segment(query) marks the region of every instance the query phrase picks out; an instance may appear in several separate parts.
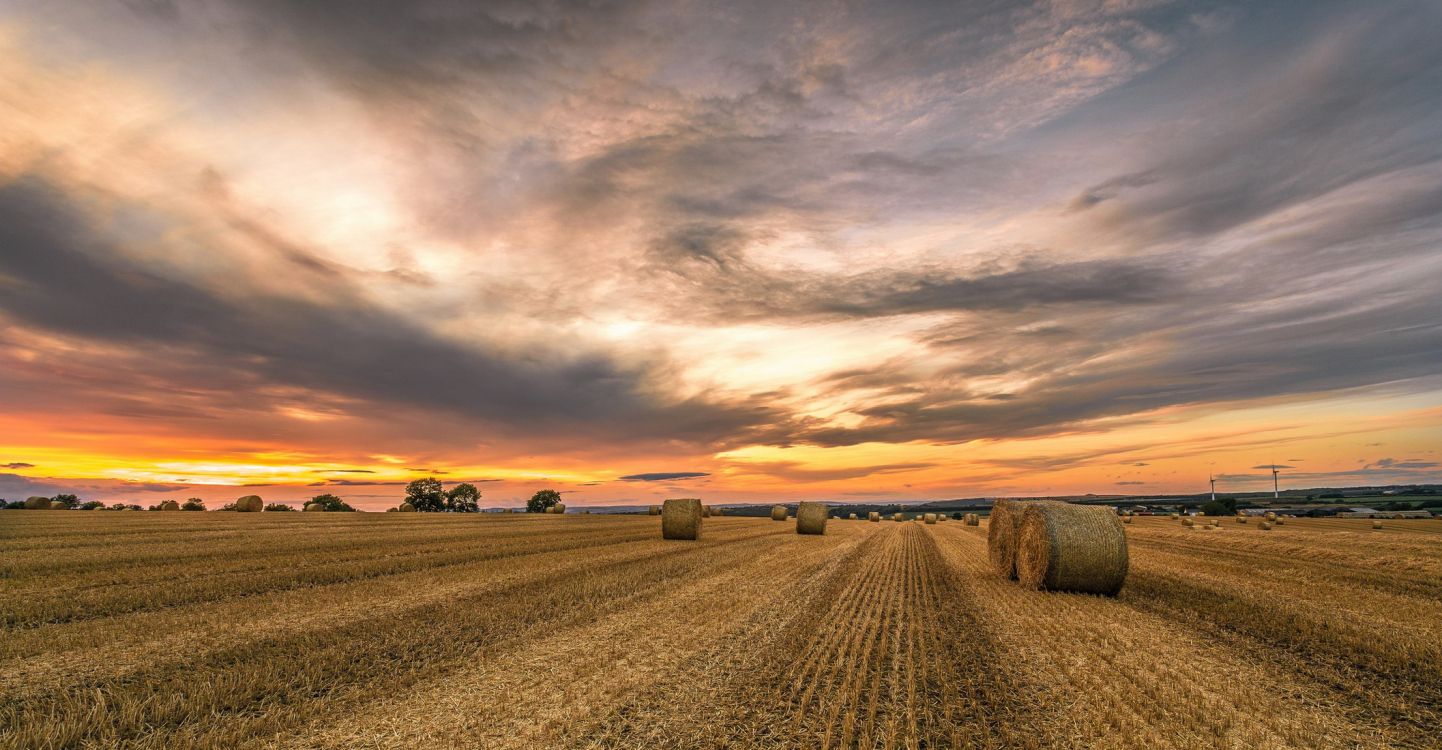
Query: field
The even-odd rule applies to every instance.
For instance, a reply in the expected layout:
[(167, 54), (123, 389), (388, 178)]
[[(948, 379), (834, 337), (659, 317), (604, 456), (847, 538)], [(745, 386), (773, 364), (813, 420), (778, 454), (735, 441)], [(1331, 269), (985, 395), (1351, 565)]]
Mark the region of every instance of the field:
[(1442, 729), (1442, 521), (1402, 521), (1298, 520), (1268, 532), (1227, 519), (1220, 531), (1188, 530), (1165, 518), (1139, 518), (1129, 526), (1132, 574), (1117, 599), (1026, 591), (992, 573), (986, 562), (986, 526), (831, 520), (825, 537), (797, 537), (790, 522), (726, 517), (708, 519), (701, 542), (662, 542), (656, 518), (600, 516), (10, 512), (0, 513), (0, 612), (5, 629), (0, 648), (0, 745), (8, 747), (247, 748), (945, 748), (949, 747), (1262, 748), (1438, 747)]

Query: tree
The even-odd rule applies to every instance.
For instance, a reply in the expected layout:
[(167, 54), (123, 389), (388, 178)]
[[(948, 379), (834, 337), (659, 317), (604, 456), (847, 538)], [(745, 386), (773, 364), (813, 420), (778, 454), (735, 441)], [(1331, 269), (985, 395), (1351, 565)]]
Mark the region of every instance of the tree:
[(58, 494), (52, 498), (52, 502), (62, 502), (67, 508), (74, 509), (79, 503), (79, 497), (73, 494)]
[(205, 511), (206, 509), (203, 500), (199, 498), (189, 498), (182, 504), (180, 509), (183, 511)]
[(406, 502), (412, 505), (417, 512), (441, 512), (447, 509), (447, 497), (439, 480), (432, 478), (413, 480), (405, 487)]
[(312, 498), (307, 504), (319, 504), (324, 506), (324, 511), (329, 512), (354, 512), (354, 508), (350, 506), (337, 496), (332, 494), (322, 494)]
[(104, 509), (105, 507), (103, 502), (99, 501), (88, 501), (80, 506), (82, 510), (91, 510)]
[(527, 503), (527, 513), (545, 513), (547, 509), (555, 505), (561, 501), (560, 494), (554, 490), (547, 489), (536, 492)]
[(287, 504), (281, 503), (271, 503), (266, 505), (264, 509), (265, 512), (277, 512), (294, 511), (293, 507)]
[(1234, 515), (1236, 511), (1237, 502), (1235, 498), (1226, 497), (1204, 503), (1200, 507), (1201, 512), (1207, 516), (1219, 516)]
[(478, 504), (481, 494), (473, 484), (467, 483), (461, 483), (446, 492), (446, 507), (447, 511), (470, 513), (479, 512)]

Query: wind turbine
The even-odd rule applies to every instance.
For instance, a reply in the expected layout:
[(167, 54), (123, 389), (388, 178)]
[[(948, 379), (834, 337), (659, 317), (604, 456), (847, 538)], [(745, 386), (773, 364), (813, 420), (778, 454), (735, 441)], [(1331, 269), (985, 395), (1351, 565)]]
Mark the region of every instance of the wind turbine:
[(1279, 470), (1276, 464), (1274, 463), (1271, 468), (1274, 480), (1274, 500), (1279, 498), (1279, 489), (1278, 478)]
[(1211, 488), (1211, 494), (1210, 499), (1214, 502), (1216, 501), (1215, 484), (1216, 480), (1213, 474), (1209, 473), (1209, 481)]

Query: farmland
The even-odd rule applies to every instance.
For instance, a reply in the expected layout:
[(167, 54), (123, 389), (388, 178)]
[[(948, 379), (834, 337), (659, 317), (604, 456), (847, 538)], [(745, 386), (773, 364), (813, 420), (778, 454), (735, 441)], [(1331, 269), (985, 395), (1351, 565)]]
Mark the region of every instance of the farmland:
[(0, 743), (7, 747), (249, 748), (1074, 747), (1434, 748), (1442, 714), (1442, 523), (1431, 521), (1292, 520), (1270, 532), (1226, 520), (1218, 531), (1188, 530), (1170, 518), (1142, 517), (1127, 525), (1132, 572), (1117, 598), (1026, 591), (991, 570), (985, 526), (831, 520), (824, 536), (797, 536), (793, 522), (709, 517), (699, 541), (662, 541), (657, 518), (614, 516), (13, 512), (0, 519), (3, 639), (0, 643)]

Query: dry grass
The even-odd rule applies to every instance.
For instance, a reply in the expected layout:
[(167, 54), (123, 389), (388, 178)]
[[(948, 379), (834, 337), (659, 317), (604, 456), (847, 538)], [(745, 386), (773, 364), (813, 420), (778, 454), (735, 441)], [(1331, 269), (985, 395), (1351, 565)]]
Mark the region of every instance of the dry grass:
[(886, 748), (1428, 748), (1442, 714), (1442, 523), (1394, 520), (1375, 532), (1367, 520), (1297, 520), (1266, 533), (1193, 533), (1166, 518), (1137, 517), (1126, 529), (1132, 573), (1117, 598), (1028, 591), (993, 570), (982, 530), (961, 524), (836, 524), (820, 537), (800, 537), (762, 518), (712, 517), (702, 540), (682, 545), (662, 540), (648, 517), (424, 514), (18, 513), (7, 514), (0, 541), (0, 613), (6, 626), (0, 656), (0, 746), (22, 748)]

